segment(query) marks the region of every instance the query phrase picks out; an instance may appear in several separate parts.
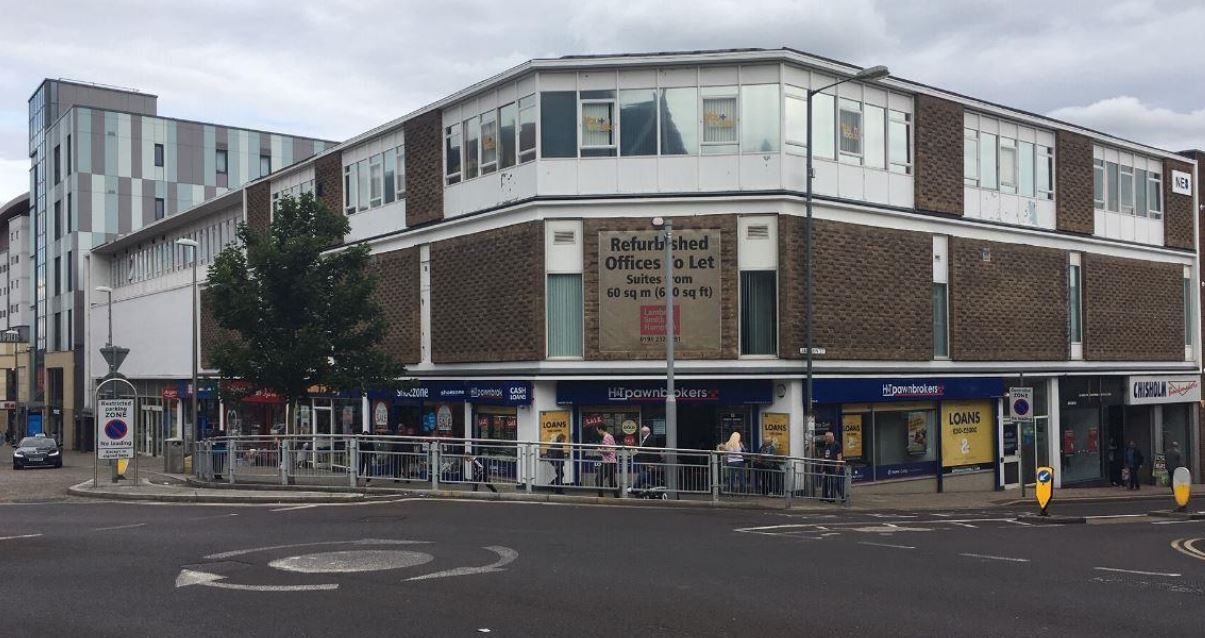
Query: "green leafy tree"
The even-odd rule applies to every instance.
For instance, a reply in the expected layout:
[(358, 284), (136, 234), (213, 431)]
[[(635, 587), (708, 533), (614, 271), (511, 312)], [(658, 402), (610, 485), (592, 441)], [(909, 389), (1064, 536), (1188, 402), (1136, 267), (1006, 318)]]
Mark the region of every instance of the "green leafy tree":
[(361, 390), (395, 387), (404, 370), (378, 348), (388, 328), (379, 306), (372, 297), (377, 282), (368, 270), (369, 248), (362, 244), (334, 251), (350, 228), (345, 216), (333, 212), (309, 193), (297, 199), (285, 197), (277, 201), (270, 229), (261, 231), (242, 224), (237, 231), (243, 247), (229, 246), (216, 257), (209, 275), (207, 295), (217, 324), (231, 333), (215, 347), (212, 360), (223, 379), (241, 379), (261, 388), (271, 388), (282, 395), (292, 409), (312, 385), (338, 390)]

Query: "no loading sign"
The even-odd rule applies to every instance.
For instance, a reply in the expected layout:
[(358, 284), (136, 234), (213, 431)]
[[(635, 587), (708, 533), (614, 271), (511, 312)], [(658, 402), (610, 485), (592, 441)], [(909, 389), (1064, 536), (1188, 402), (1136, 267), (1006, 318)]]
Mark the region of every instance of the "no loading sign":
[[(515, 550), (500, 546), (486, 546), (477, 551), (483, 558), (474, 563), (462, 559), (460, 567), (436, 566), (452, 560), (436, 558), (443, 553), (430, 541), (395, 539), (361, 539), (346, 541), (329, 541), (250, 548), (212, 554), (204, 557), (206, 562), (181, 568), (176, 580), (176, 588), (196, 586), (245, 591), (279, 592), (326, 591), (338, 589), (340, 585), (334, 575), (367, 572), (402, 571), (400, 582), (420, 581), (500, 572), (519, 556)], [(322, 579), (305, 578), (303, 583), (284, 574), (325, 575)], [(246, 573), (260, 571), (259, 577), (249, 578)]]

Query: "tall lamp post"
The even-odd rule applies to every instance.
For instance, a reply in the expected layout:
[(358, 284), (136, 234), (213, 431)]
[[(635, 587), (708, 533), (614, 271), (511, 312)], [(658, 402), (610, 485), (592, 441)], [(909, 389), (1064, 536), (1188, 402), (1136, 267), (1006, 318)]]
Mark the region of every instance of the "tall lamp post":
[[(102, 349), (102, 353), (105, 357), (109, 367), (106, 379), (110, 378), (116, 373), (119, 363), (114, 355), (112, 308), (112, 297), (113, 289), (108, 286), (97, 286), (94, 291), (107, 295), (108, 334), (105, 348)], [(111, 462), (111, 479), (115, 484), (119, 478), (118, 460), (114, 458)], [(114, 383), (111, 390), (113, 400), (117, 398), (117, 387)], [(93, 413), (99, 424), (100, 415), (98, 406)], [(94, 485), (96, 477), (94, 471)]]
[[(178, 246), (191, 248), (192, 258), (192, 284), (190, 290), (192, 298), (191, 325), (192, 330), (191, 347), (191, 374), (192, 378), (191, 395), (192, 428), (194, 432), (193, 440), (195, 441), (198, 421), (198, 396), (199, 392), (198, 379), (198, 316), (197, 283), (197, 252), (199, 245), (197, 241), (185, 238), (181, 238), (174, 241)], [(185, 436), (186, 446), (190, 446), (189, 439)]]
[(806, 102), (806, 170), (807, 180), (806, 203), (805, 240), (805, 336), (806, 358), (805, 425), (807, 434), (814, 432), (815, 420), (813, 405), (813, 357), (814, 351), (813, 332), (813, 184), (815, 176), (813, 166), (813, 120), (812, 115), (813, 99), (816, 94), (849, 81), (871, 81), (883, 79), (889, 75), (888, 67), (880, 65), (866, 68), (856, 74), (821, 87), (808, 90)]
[(672, 247), (673, 230), (672, 219), (659, 217), (652, 219), (653, 226), (660, 229), (665, 243), (664, 256), (664, 280), (665, 312), (666, 370), (665, 424), (666, 432), (666, 448), (677, 449), (676, 417), (677, 413), (674, 372), (674, 339), (673, 270)]

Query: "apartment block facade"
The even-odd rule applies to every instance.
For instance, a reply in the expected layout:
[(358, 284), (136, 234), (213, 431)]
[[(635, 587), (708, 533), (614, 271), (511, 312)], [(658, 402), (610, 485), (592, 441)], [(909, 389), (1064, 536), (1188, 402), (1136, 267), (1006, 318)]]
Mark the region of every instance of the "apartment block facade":
[[(113, 285), (116, 324), (142, 317), (138, 333), (170, 348), (171, 358), (130, 362), (149, 399), (170, 413), (188, 392), (188, 288), (180, 256), (154, 257), (154, 244), (232, 222), (267, 228), (277, 198), (309, 192), (351, 221), (346, 243), (369, 245), (390, 330), (383, 347), (419, 381), (414, 390), (389, 395), (314, 395), (297, 422), (287, 424), (270, 388), (234, 406), (222, 403), (210, 383), (197, 388), (207, 407), (192, 435), (208, 430), (238, 433), (382, 431), (508, 440), (539, 440), (544, 422), (567, 420), (574, 441), (594, 442), (601, 423), (630, 445), (642, 425), (666, 443), (663, 239), (654, 217), (672, 219), (679, 447), (709, 450), (736, 430), (757, 450), (770, 441), (778, 454), (808, 455), (826, 431), (841, 441), (861, 489), (908, 491), (1003, 489), (1016, 486), (1041, 465), (1054, 466), (1059, 485), (1108, 483), (1113, 477), (1112, 451), (1131, 439), (1154, 460), (1175, 440), (1200, 471), (1199, 153), (1180, 154), (902, 79), (842, 84), (814, 95), (812, 121), (805, 116), (808, 91), (857, 74), (854, 66), (783, 49), (533, 60), (248, 184), (169, 220), (150, 223), (96, 249), (91, 277)], [(814, 146), (814, 424), (804, 419), (806, 140), (811, 126)], [(1034, 420), (1012, 420), (1007, 391), (1032, 387)], [(204, 353), (224, 336), (202, 310), (200, 349)], [(127, 268), (146, 261), (170, 264), (155, 275)]]
[(19, 312), (28, 314), (29, 338), (35, 362), (29, 401), (23, 407), (33, 420), (27, 427), (52, 433), (69, 447), (89, 448), (92, 431), (85, 408), (90, 402), (83, 346), (87, 308), (85, 300), (89, 254), (94, 247), (190, 208), (324, 149), (330, 142), (158, 116), (157, 97), (134, 90), (61, 80), (45, 80), (29, 99), (30, 225), (25, 241), (31, 258), (28, 294)]

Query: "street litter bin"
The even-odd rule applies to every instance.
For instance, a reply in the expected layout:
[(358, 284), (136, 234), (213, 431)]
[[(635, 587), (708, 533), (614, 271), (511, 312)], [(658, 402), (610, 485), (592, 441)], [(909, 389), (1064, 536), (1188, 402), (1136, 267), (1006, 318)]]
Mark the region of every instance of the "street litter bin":
[(169, 473), (180, 474), (184, 473), (184, 443), (182, 439), (177, 438), (165, 440), (163, 457), (164, 459), (164, 472)]

